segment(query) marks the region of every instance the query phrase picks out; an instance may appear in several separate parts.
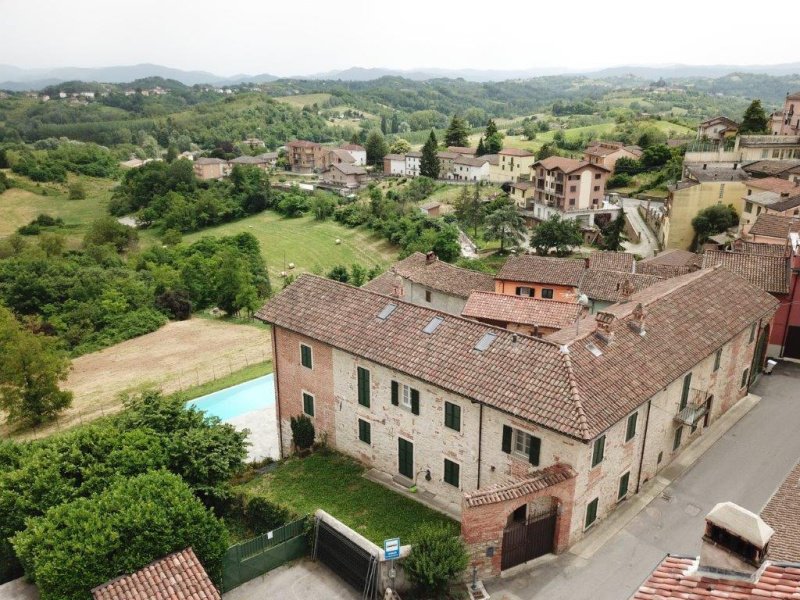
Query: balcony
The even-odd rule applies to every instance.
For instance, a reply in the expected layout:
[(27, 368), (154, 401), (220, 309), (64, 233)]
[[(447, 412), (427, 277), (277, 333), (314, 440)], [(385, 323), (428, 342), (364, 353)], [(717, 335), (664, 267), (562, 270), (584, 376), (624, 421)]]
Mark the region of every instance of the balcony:
[(706, 414), (709, 408), (709, 403), (710, 395), (706, 390), (690, 389), (689, 399), (686, 406), (680, 410), (673, 420), (679, 424), (694, 427)]

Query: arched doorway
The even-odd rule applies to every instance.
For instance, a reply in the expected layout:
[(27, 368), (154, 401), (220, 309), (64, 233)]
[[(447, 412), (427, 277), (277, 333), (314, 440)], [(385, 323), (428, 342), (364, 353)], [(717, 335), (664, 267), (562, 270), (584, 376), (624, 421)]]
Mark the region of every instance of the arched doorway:
[(507, 569), (552, 552), (554, 548), (559, 506), (558, 500), (553, 497), (543, 497), (519, 506), (509, 514), (506, 526), (503, 532), (501, 570)]

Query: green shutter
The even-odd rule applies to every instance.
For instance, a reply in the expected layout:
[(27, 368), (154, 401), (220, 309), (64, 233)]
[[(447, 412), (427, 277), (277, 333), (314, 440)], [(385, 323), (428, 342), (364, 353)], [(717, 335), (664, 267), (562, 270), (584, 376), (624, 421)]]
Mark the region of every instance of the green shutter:
[(502, 451), (505, 453), (511, 453), (512, 435), (512, 427), (505, 425), (503, 426), (502, 443)]
[(538, 466), (540, 459), (540, 454), (541, 442), (540, 438), (534, 436), (530, 436), (529, 462), (534, 466)]
[(621, 500), (627, 496), (628, 492), (629, 482), (630, 476), (630, 472), (626, 472), (620, 479), (619, 483), (618, 496), (618, 500)]
[(638, 413), (634, 413), (630, 415), (627, 422), (626, 437), (625, 442), (630, 441), (636, 434), (636, 430), (638, 417)]
[(391, 403), (396, 406), (399, 405), (399, 385), (397, 381), (391, 381)]
[(689, 395), (691, 382), (692, 378), (692, 373), (690, 372), (684, 377), (682, 394), (680, 408), (681, 410), (687, 406), (688, 402)]
[(447, 483), (456, 487), (459, 487), (460, 470), (460, 466), (458, 464), (447, 459), (444, 459), (444, 481)]
[(303, 366), (308, 368), (312, 368), (312, 361), (311, 348), (305, 345), (301, 345), (301, 362)]
[(587, 505), (585, 525), (585, 528), (587, 528), (595, 522), (597, 516), (597, 512), (599, 500), (600, 499), (596, 498)]
[(303, 392), (303, 409), (306, 414), (313, 417), (314, 415), (314, 399), (312, 395)]
[(370, 371), (361, 367), (357, 367), (358, 391), (358, 403), (366, 407), (370, 407)]
[(684, 427), (680, 426), (676, 429), (673, 446), (673, 451), (677, 450), (680, 446), (681, 444), (682, 432), (683, 428)]
[(414, 415), (420, 415), (419, 400), (419, 391), (412, 388), (411, 391), (411, 410)]
[(604, 456), (604, 452), (605, 434), (595, 441), (593, 449), (592, 464), (592, 468), (599, 464), (603, 460)]
[(414, 476), (413, 469), (413, 444), (410, 442), (401, 438), (398, 438), (398, 470), (400, 474), (412, 480)]
[(713, 369), (715, 372), (719, 370), (721, 361), (722, 348), (716, 352), (714, 365), (714, 369)]
[(359, 440), (367, 444), (371, 444), (371, 424), (364, 420), (360, 419), (358, 420), (359, 434)]
[(460, 406), (445, 401), (445, 426), (460, 432), (461, 414), (461, 410)]

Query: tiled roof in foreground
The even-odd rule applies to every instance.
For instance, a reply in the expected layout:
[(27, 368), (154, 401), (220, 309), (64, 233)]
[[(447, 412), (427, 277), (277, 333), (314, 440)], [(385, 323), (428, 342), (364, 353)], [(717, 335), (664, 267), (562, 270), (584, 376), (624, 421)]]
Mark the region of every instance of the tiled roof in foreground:
[(496, 276), (497, 279), (530, 283), (560, 285), (577, 287), (586, 267), (586, 262), (582, 259), (569, 259), (528, 255), (510, 256)]
[(773, 599), (794, 600), (800, 599), (800, 564), (786, 563), (766, 563), (756, 581), (740, 578), (725, 578), (721, 575), (714, 575), (695, 572), (698, 560), (694, 558), (673, 556), (668, 555), (650, 575), (630, 600), (668, 600), (672, 599), (691, 600), (769, 600)]
[(719, 264), (746, 279), (751, 283), (770, 293), (785, 294), (789, 292), (790, 276), (790, 258), (783, 256), (737, 252), (715, 251), (707, 251), (703, 256), (703, 267), (712, 267)]
[(138, 571), (115, 579), (93, 589), (92, 596), (96, 600), (221, 600), (220, 594), (213, 584), (191, 548), (187, 549), (169, 555), (152, 563)]
[(799, 219), (763, 212), (757, 218), (750, 230), (749, 235), (756, 236), (772, 237), (784, 240), (787, 238), (790, 232), (800, 232), (800, 221)]
[(547, 488), (577, 476), (576, 472), (571, 466), (559, 463), (538, 471), (521, 480), (503, 484), (498, 484), (463, 494), (467, 507), (473, 507), (492, 504), (516, 499)]
[(769, 542), (768, 557), (773, 560), (783, 560), (800, 562), (800, 463), (798, 463), (783, 482), (762, 511), (761, 516), (766, 523), (776, 531)]
[(488, 292), (476, 291), (471, 294), (462, 312), (462, 316), (471, 318), (559, 329), (574, 323), (578, 316), (581, 307), (577, 303), (573, 303)]

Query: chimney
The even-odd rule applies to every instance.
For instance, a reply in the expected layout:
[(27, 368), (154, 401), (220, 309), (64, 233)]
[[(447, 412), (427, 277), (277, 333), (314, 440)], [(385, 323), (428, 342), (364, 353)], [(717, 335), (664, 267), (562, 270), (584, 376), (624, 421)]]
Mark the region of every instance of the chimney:
[(591, 265), (591, 261), (590, 257), (586, 257), (584, 258), (585, 268), (588, 269), (589, 269)]
[(437, 260), (439, 260), (438, 259), (436, 255), (433, 251), (430, 251), (426, 253), (426, 264), (431, 264)]
[(632, 314), (632, 319), (628, 323), (629, 327), (641, 336), (645, 336), (645, 326), (646, 312), (642, 304), (638, 303)]
[(774, 532), (759, 516), (731, 502), (723, 502), (716, 505), (706, 516), (706, 526), (702, 541), (701, 552), (697, 570), (705, 576), (720, 578), (731, 575), (749, 577), (755, 575), (766, 559), (769, 542)]
[(616, 318), (613, 314), (601, 311), (597, 313), (596, 318), (597, 327), (594, 335), (600, 340), (607, 344), (612, 344), (614, 337), (614, 326)]
[(628, 277), (620, 284), (619, 289), (621, 297), (621, 302), (625, 302), (629, 300), (630, 296), (634, 293), (635, 290), (633, 284)]

